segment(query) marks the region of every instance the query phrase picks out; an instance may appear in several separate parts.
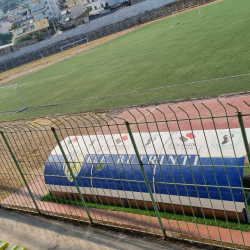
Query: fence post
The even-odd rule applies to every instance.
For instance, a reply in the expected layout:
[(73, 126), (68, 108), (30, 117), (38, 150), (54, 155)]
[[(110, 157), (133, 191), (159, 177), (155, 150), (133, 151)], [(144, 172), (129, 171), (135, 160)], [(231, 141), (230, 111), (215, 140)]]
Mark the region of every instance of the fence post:
[(149, 182), (143, 166), (143, 164), (140, 157), (139, 152), (136, 145), (132, 132), (128, 121), (125, 122), (131, 141), (136, 154), (136, 156), (138, 160), (143, 176), (148, 190), (152, 201), (155, 212), (159, 221), (160, 226), (162, 231), (165, 238), (166, 240), (166, 233), (162, 222), (161, 217), (154, 198)]
[(41, 213), (36, 202), (32, 193), (26, 180), (19, 165), (11, 148), (7, 140), (7, 139), (2, 131), (0, 132), (7, 147), (14, 161), (16, 166), (17, 166), (18, 170), (19, 171), (22, 178), (27, 188), (29, 193), (36, 208), (39, 213)]
[(250, 154), (248, 142), (246, 133), (244, 123), (242, 116), (242, 112), (237, 111), (239, 112), (237, 112), (238, 118), (238, 119), (242, 135), (245, 148), (248, 161), (248, 166), (250, 163)]
[(75, 185), (81, 200), (81, 201), (83, 204), (86, 211), (91, 224), (93, 223), (92, 220), (92, 219), (87, 206), (80, 190), (75, 177), (69, 163), (65, 153), (62, 147), (59, 139), (55, 130), (56, 129), (52, 127), (51, 129), (54, 135), (60, 149), (63, 155), (63, 157), (67, 166), (69, 170)]

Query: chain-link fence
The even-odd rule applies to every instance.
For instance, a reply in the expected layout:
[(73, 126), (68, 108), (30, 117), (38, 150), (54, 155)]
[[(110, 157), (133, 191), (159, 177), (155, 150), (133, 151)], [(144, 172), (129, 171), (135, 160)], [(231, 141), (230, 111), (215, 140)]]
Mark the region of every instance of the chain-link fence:
[[(234, 249), (250, 249), (249, 206), (250, 188), (249, 181), (250, 139), (249, 120), (250, 112), (242, 112), (231, 104), (225, 105), (218, 101), (211, 110), (206, 104), (193, 105), (187, 110), (181, 107), (165, 106), (128, 110), (116, 117), (112, 117), (106, 114), (90, 114), (48, 118), (40, 121), (21, 122), (0, 124), (0, 143), (1, 147), (0, 158), (0, 207), (42, 214), (100, 225), (175, 239)], [(250, 110), (250, 104), (245, 102), (245, 110)]]
[[(153, 10), (127, 20), (101, 28), (101, 29), (79, 36), (74, 37), (66, 40), (40, 49), (34, 52), (28, 53), (10, 60), (0, 63), (0, 73), (2, 73), (19, 67), (21, 71), (29, 70), (30, 68), (43, 67), (56, 63), (64, 59), (62, 51), (62, 47), (67, 47), (66, 53), (68, 57), (73, 56), (89, 49), (87, 41), (89, 41), (91, 47), (97, 46), (102, 43), (111, 40), (120, 35), (119, 33), (133, 28), (139, 25), (141, 25), (169, 16), (171, 16), (173, 12), (189, 9), (198, 5), (201, 6), (205, 4), (210, 2), (214, 2), (216, 0), (183, 0), (170, 5), (165, 6), (159, 9)], [(69, 46), (71, 44), (75, 44), (75, 47)], [(173, 24), (174, 26), (174, 19)]]

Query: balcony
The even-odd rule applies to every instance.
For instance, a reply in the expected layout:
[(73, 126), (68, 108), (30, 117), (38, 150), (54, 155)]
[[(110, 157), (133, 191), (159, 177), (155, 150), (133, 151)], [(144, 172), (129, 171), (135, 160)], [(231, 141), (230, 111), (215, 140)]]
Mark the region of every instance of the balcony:
[(47, 11), (45, 14), (39, 15), (35, 17), (34, 16), (34, 21), (36, 21), (43, 18), (48, 18), (49, 17), (49, 13)]
[(30, 8), (32, 14), (34, 14), (38, 12), (40, 12), (46, 9), (46, 5), (43, 3), (41, 4), (40, 4)]

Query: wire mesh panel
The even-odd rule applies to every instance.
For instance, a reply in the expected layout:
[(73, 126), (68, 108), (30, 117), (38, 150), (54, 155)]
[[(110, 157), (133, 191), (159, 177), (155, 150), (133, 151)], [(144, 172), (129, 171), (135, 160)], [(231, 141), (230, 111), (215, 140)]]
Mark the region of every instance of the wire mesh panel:
[(1, 125), (0, 145), (2, 149), (0, 153), (1, 165), (0, 177), (1, 181), (0, 192), (0, 203), (3, 207), (87, 222), (172, 238), (236, 249), (249, 249), (249, 183), (248, 179), (250, 154), (249, 149), (249, 114), (243, 114), (233, 105), (224, 105), (219, 100), (212, 110), (205, 104), (189, 104), (184, 107), (168, 106), (127, 110), (118, 117), (112, 117), (106, 114), (75, 115), (63, 117), (52, 117), (39, 122), (27, 122)]

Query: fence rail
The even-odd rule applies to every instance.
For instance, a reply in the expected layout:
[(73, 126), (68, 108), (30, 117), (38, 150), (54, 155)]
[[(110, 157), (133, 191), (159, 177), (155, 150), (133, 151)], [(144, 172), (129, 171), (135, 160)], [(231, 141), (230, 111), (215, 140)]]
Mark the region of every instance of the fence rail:
[[(32, 63), (37, 62), (38, 65), (46, 65), (46, 59), (51, 61), (49, 57), (58, 54), (60, 55), (61, 59), (63, 59), (63, 55), (58, 53), (62, 52), (61, 48), (70, 44), (74, 43), (80, 49), (77, 51), (69, 53), (73, 55), (81, 53), (87, 49), (84, 46), (88, 42), (86, 41), (92, 42), (105, 37), (130, 29), (139, 25), (143, 24), (169, 16), (171, 16), (173, 12), (179, 11), (199, 3), (199, 7), (203, 5), (210, 2), (214, 2), (216, 0), (183, 0), (176, 3), (162, 7), (162, 8), (150, 11), (143, 14), (121, 22), (107, 26), (95, 31), (68, 39), (46, 47), (40, 49), (34, 52), (28, 53), (18, 57), (10, 59), (4, 62), (0, 62), (0, 73), (1, 73)], [(81, 39), (82, 43), (75, 43)], [(57, 62), (59, 58), (58, 59), (53, 62)]]
[(204, 104), (190, 106), (187, 111), (184, 107), (168, 106), (151, 109), (144, 108), (125, 111), (117, 117), (113, 117), (108, 114), (87, 114), (45, 118), (39, 123), (35, 121), (17, 122), (13, 124), (0, 124), (0, 167), (0, 206), (12, 209), (44, 214), (51, 216), (140, 232), (153, 235), (233, 249), (250, 249), (249, 205), (250, 189), (249, 180), (250, 104), (246, 101), (243, 108), (219, 102), (211, 108)]

